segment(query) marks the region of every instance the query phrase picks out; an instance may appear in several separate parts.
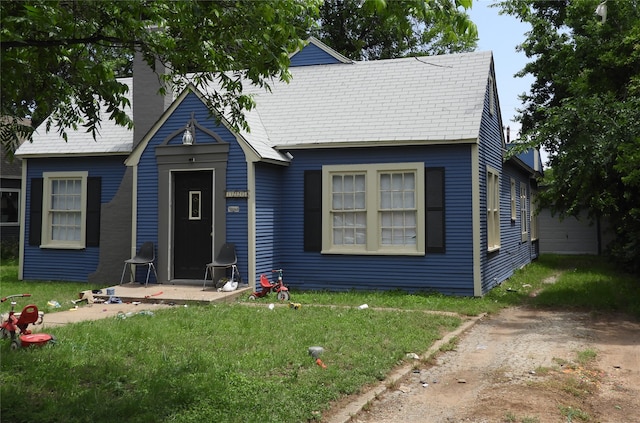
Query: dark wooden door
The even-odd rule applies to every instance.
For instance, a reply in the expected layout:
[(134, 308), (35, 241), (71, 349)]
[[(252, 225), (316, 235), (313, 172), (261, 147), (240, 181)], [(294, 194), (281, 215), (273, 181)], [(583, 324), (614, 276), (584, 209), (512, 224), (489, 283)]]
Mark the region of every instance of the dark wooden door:
[(173, 236), (174, 242), (173, 249), (174, 279), (202, 279), (205, 271), (205, 265), (212, 261), (212, 199), (213, 175), (212, 171), (190, 171), (188, 172), (174, 172), (174, 232)]

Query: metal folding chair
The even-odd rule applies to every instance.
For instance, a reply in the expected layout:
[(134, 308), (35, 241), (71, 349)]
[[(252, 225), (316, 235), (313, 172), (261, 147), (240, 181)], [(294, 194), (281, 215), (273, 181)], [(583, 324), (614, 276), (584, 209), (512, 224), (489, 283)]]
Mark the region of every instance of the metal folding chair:
[(153, 269), (156, 279), (159, 283), (158, 277), (154, 263), (155, 259), (155, 248), (153, 242), (145, 242), (140, 248), (133, 258), (125, 260), (120, 284), (123, 283), (127, 267), (129, 265), (133, 281), (135, 282), (135, 275), (133, 269), (133, 265), (145, 265), (148, 267), (145, 285), (147, 288), (151, 269)]
[(215, 287), (214, 276), (214, 272), (215, 268), (219, 268), (232, 269), (231, 281), (240, 280), (240, 274), (237, 267), (237, 256), (235, 246), (233, 243), (225, 243), (216, 257), (213, 262), (207, 264), (205, 270), (203, 286), (203, 290), (205, 290), (208, 274), (210, 274)]

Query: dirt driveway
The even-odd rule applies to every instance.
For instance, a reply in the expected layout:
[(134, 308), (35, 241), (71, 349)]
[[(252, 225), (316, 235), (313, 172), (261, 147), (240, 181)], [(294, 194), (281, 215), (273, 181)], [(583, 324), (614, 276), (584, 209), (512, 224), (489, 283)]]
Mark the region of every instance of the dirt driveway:
[(444, 423), (461, 422), (476, 423), (511, 422), (534, 423), (559, 422), (599, 422), (640, 423), (640, 323), (620, 316), (564, 311), (549, 311), (514, 308), (481, 320), (458, 339), (457, 343), (430, 363), (417, 363), (416, 368), (352, 418), (353, 422), (400, 423)]

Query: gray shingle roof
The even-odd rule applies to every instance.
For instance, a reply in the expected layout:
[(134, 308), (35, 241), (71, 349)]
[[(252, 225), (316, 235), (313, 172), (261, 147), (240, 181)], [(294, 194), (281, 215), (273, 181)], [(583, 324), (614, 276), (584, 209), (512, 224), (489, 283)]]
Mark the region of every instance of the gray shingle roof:
[(451, 141), (477, 139), (492, 58), (491, 52), (481, 52), (412, 58), (362, 62), (351, 64), (295, 67), (290, 69), (293, 76), (291, 83), (274, 82), (270, 93), (255, 89), (258, 119), (253, 121), (261, 122), (272, 146), (282, 148), (315, 144), (393, 142), (414, 142)]
[[(252, 131), (240, 133), (263, 159), (283, 160), (283, 156), (274, 149), (303, 148), (307, 146), (368, 143), (377, 144), (468, 141), (478, 139), (485, 95), (492, 58), (491, 51), (329, 65), (294, 67), (290, 69), (293, 78), (289, 84), (279, 81), (271, 81), (272, 89), (270, 93), (256, 87), (245, 86), (256, 98), (257, 107), (245, 115)], [(69, 131), (69, 140), (66, 144), (54, 131), (47, 133), (41, 127), (35, 135), (33, 143), (24, 143), (16, 154), (20, 156), (56, 156), (70, 154), (94, 155), (127, 154), (132, 150), (133, 132), (105, 119), (96, 142), (85, 130)], [(122, 79), (130, 86), (129, 97), (132, 93), (132, 78)]]
[[(91, 134), (81, 127), (76, 130), (67, 129), (68, 141), (64, 142), (53, 127), (50, 132), (46, 132), (44, 124), (40, 125), (33, 136), (33, 142), (24, 142), (16, 152), (16, 156), (51, 156), (74, 155), (96, 155), (127, 154), (131, 152), (133, 141), (133, 131), (117, 124), (108, 118), (106, 107), (102, 107), (101, 112), (102, 120), (99, 132), (94, 140)], [(129, 86), (129, 90), (126, 96), (132, 102), (132, 84), (133, 78), (123, 78), (119, 80)], [(132, 113), (130, 107), (126, 112), (132, 118)]]

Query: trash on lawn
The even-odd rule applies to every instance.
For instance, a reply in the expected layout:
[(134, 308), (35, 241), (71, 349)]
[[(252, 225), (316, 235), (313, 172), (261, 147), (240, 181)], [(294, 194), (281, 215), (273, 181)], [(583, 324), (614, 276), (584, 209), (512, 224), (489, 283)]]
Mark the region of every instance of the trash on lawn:
[(299, 310), (297, 309), (301, 308), (301, 304), (299, 303), (291, 303), (290, 301), (289, 306), (289, 308), (294, 308), (292, 309)]
[(47, 304), (48, 306), (56, 308), (60, 308), (61, 306), (59, 302), (54, 300), (50, 300)]
[(365, 309), (367, 309), (369, 307), (368, 304), (363, 304), (358, 307), (358, 308), (362, 310)]
[(129, 312), (125, 313), (121, 311), (116, 315), (116, 318), (119, 319), (123, 320), (132, 317), (136, 315), (143, 316), (153, 316), (154, 314), (153, 312), (146, 310), (144, 310), (136, 313), (132, 312)]
[(273, 310), (275, 307), (276, 306), (272, 303), (268, 305), (268, 308), (271, 310)]
[(408, 358), (413, 359), (417, 359), (421, 358), (415, 353), (407, 353), (406, 356)]
[(320, 346), (313, 346), (308, 348), (308, 352), (315, 360), (316, 364), (323, 368), (324, 369), (328, 368), (327, 367), (319, 357), (324, 352), (324, 348)]

